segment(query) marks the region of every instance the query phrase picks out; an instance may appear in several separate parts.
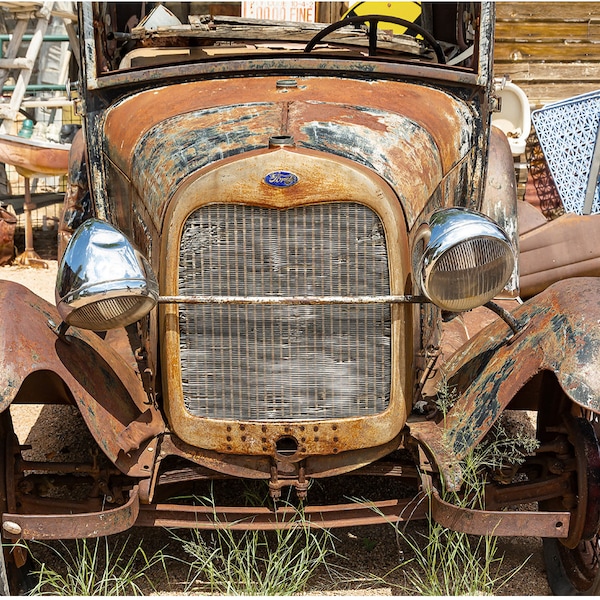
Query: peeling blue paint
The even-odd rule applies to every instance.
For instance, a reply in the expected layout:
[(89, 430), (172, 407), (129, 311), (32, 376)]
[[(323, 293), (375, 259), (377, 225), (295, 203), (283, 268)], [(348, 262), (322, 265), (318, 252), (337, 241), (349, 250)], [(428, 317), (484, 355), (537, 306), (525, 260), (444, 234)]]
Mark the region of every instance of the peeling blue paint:
[(138, 192), (147, 205), (150, 214), (157, 218), (162, 214), (164, 208), (182, 180), (192, 173), (212, 163), (238, 154), (265, 147), (269, 137), (280, 132), (281, 108), (278, 104), (257, 103), (242, 106), (228, 106), (195, 111), (168, 119), (151, 128), (138, 142), (132, 163), (132, 179), (139, 187)]

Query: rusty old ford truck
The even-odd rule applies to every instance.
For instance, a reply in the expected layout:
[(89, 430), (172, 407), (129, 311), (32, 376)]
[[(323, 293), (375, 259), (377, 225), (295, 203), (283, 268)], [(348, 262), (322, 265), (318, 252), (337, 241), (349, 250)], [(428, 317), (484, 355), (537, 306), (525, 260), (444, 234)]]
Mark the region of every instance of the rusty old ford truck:
[[(428, 517), (449, 528), (475, 534), (542, 537), (552, 588), (557, 593), (591, 593), (600, 586), (597, 557), (600, 520), (600, 450), (597, 415), (600, 410), (600, 278), (561, 280), (525, 302), (519, 299), (518, 226), (513, 158), (505, 135), (491, 126), (499, 83), (492, 72), (494, 5), (489, 3), (423, 3), (417, 20), (389, 14), (332, 15), (336, 3), (316, 3), (316, 18), (299, 22), (245, 14), (240, 3), (79, 3), (79, 81), (70, 84), (84, 132), (73, 142), (60, 236), (55, 307), (18, 285), (2, 281), (0, 355), (1, 495), (4, 592), (13, 591), (27, 566), (25, 554), (9, 547), (11, 541), (98, 537), (137, 526), (270, 528), (291, 526), (296, 509), (315, 527), (338, 527)], [(10, 407), (26, 403), (76, 406), (98, 452), (82, 460), (30, 460), (14, 435)], [(485, 502), (465, 504), (465, 459), (490, 440), (507, 415), (527, 417), (533, 443), (516, 459), (479, 471)], [(265, 486), (265, 506), (243, 506), (235, 489), (251, 483)], [(211, 493), (210, 505), (188, 500)]]

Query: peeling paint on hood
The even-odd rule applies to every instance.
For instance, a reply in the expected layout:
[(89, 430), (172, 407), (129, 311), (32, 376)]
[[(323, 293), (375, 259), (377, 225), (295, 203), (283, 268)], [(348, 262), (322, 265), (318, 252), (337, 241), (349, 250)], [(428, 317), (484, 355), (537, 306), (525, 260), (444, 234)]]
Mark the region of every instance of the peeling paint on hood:
[(474, 117), (467, 105), (447, 93), (431, 88), (398, 82), (369, 82), (323, 78), (300, 80), (297, 87), (284, 94), (276, 87), (276, 78), (256, 78), (237, 82), (212, 81), (177, 85), (139, 93), (110, 108), (104, 123), (103, 151), (130, 180), (150, 212), (158, 221), (178, 185), (199, 170), (218, 161), (253, 150), (267, 149), (270, 136), (286, 134), (293, 135), (297, 147), (343, 156), (373, 170), (395, 188), (411, 226), (443, 178), (467, 155), (474, 143)]

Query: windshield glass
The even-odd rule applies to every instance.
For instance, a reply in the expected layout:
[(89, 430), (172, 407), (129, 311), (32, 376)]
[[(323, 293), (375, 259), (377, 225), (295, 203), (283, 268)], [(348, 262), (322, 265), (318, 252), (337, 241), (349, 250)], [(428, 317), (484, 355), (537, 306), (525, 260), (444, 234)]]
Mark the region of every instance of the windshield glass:
[(292, 0), (284, 2), (246, 0), (241, 2), (98, 3), (93, 6), (93, 23), (94, 53), (97, 77), (106, 74), (190, 63), (297, 56), (326, 57), (339, 61), (416, 62), (449, 69), (476, 70), (480, 3), (361, 2), (353, 3)]

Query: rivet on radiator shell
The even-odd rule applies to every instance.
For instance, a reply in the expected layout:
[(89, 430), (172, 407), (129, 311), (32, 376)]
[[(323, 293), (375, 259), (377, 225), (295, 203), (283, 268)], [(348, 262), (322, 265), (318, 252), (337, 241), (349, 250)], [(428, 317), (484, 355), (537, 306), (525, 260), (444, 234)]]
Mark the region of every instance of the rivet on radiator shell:
[(8, 533), (12, 535), (20, 535), (22, 531), (22, 529), (20, 525), (14, 522), (10, 521), (7, 521), (3, 523), (3, 529)]

